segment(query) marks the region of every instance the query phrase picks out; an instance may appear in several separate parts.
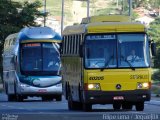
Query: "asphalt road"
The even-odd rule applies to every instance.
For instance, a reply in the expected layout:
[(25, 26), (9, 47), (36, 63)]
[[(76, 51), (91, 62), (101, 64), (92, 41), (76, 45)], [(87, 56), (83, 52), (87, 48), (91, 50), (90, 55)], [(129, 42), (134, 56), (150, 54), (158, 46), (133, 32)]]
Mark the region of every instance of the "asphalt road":
[(63, 99), (61, 102), (52, 101), (48, 102), (42, 102), (41, 99), (36, 97), (27, 99), (23, 102), (8, 102), (7, 100), (7, 96), (4, 94), (0, 94), (0, 120), (160, 120), (160, 97), (159, 99), (155, 99), (153, 98), (150, 102), (146, 102), (145, 104), (145, 108), (143, 112), (137, 112), (134, 107), (132, 111), (126, 111), (122, 110), (116, 111), (113, 110), (112, 105), (93, 105), (93, 109), (91, 112), (75, 111), (69, 111), (67, 105), (67, 101)]

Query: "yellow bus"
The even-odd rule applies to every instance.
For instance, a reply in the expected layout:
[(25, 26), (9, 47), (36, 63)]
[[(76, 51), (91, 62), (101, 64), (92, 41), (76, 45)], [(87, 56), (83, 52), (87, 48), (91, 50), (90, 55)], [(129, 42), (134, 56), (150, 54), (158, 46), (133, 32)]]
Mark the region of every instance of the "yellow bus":
[(63, 32), (62, 54), (62, 58), (63, 70), (62, 69), (63, 79), (62, 83), (63, 89), (63, 93), (68, 101), (68, 107), (70, 110), (81, 109), (88, 111), (92, 110), (92, 104), (112, 104), (115, 110), (124, 109), (131, 110), (134, 104), (137, 111), (144, 111), (144, 102), (150, 100), (151, 96), (151, 90), (150, 92), (151, 84), (151, 56), (155, 56), (155, 43), (149, 39), (148, 35), (147, 35), (145, 26), (143, 24), (136, 22), (130, 22), (130, 18), (126, 16), (114, 15), (110, 15), (108, 16), (95, 16), (88, 18), (83, 19), (81, 25), (75, 25), (66, 27)]

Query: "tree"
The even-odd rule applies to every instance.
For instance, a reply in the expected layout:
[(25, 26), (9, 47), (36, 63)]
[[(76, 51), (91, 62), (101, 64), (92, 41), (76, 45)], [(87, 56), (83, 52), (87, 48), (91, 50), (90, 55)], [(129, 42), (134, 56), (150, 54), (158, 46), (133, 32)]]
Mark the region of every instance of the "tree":
[(157, 54), (155, 58), (154, 59), (154, 65), (158, 68), (160, 68), (160, 60), (159, 62), (160, 58), (160, 17), (158, 17), (155, 19), (156, 20), (150, 23), (150, 28), (148, 32), (148, 33), (151, 37), (156, 43), (157, 49)]
[[(37, 26), (37, 24), (35, 22), (36, 17), (40, 17), (43, 15), (37, 10), (43, 5), (38, 1), (36, 1), (31, 3), (27, 2), (21, 3), (5, 0), (0, 0), (0, 54), (2, 54), (2, 51), (5, 38), (9, 35), (9, 34), (18, 32), (21, 29), (26, 26)], [(2, 59), (0, 56), (0, 64), (1, 62), (0, 68), (1, 76), (2, 74)]]

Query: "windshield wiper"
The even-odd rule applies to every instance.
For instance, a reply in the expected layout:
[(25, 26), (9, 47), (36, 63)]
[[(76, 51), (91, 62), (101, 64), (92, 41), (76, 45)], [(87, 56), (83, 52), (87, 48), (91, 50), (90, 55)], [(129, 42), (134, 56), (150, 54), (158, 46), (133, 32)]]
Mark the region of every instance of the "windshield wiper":
[(105, 63), (105, 67), (109, 68), (108, 67), (108, 66), (110, 62), (110, 61), (114, 59), (114, 58), (113, 54), (112, 56), (110, 56), (109, 60)]
[(99, 69), (102, 71), (104, 71), (104, 69), (108, 68), (108, 66), (111, 60), (114, 59), (114, 56), (110, 56), (109, 60), (106, 62), (105, 63), (104, 67)]
[(134, 68), (133, 65), (123, 56), (121, 56), (124, 60), (127, 64), (128, 62), (128, 64), (132, 70), (135, 70), (135, 66)]

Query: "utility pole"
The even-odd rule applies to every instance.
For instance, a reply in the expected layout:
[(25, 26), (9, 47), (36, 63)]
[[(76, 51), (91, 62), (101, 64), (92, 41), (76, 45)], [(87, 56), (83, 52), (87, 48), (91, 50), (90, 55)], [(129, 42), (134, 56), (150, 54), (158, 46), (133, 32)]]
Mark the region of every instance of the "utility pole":
[(119, 4), (118, 0), (117, 0), (116, 4), (117, 2), (117, 9)]
[(61, 14), (61, 35), (62, 35), (64, 23), (64, 0), (62, 0), (62, 2), (61, 9), (62, 7)]
[(132, 0), (129, 0), (129, 15), (131, 18), (132, 12)]
[(46, 0), (44, 0), (44, 28), (46, 25)]
[(87, 0), (87, 18), (89, 18), (90, 13), (89, 9), (90, 11), (90, 0)]
[(158, 10), (159, 14), (158, 14), (160, 17), (160, 4), (159, 7), (159, 12)]

